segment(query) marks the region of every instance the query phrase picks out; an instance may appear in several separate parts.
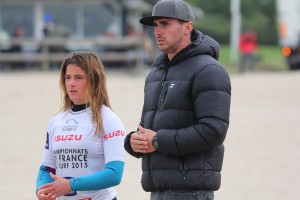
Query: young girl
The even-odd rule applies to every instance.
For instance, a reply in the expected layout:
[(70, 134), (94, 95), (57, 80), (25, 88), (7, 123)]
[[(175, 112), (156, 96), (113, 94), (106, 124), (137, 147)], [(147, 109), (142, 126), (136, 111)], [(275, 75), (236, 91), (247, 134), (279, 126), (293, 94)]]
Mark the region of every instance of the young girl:
[(99, 59), (95, 54), (87, 52), (79, 52), (72, 54), (64, 60), (61, 68), (60, 79), (60, 85), (63, 96), (63, 106), (61, 112), (57, 114), (49, 121), (46, 144), (41, 164), (36, 183), (37, 194), (38, 200), (50, 200), (54, 199), (65, 200), (116, 200), (116, 191), (111, 187), (120, 184), (123, 172), (125, 152), (123, 146), (125, 134), (124, 126), (116, 114), (111, 110), (106, 85), (106, 79), (103, 65)]

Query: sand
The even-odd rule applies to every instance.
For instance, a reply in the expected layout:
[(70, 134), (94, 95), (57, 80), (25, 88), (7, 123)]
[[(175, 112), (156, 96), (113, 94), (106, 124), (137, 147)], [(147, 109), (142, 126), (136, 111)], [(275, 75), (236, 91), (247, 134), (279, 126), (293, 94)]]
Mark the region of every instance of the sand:
[[(231, 123), (225, 143), (225, 156), (222, 174), (222, 188), (215, 193), (215, 200), (264, 200), (300, 199), (299, 189), (300, 185), (300, 132), (299, 128), (300, 110), (300, 72), (270, 72), (239, 75), (232, 75), (232, 94)], [(35, 181), (39, 167), (45, 141), (45, 135), (48, 121), (60, 108), (60, 93), (58, 85), (58, 72), (39, 72), (27, 71), (25, 72), (0, 72), (0, 153), (0, 169), (1, 173), (0, 184), (1, 199), (10, 200), (35, 200)], [(112, 106), (123, 122), (127, 131), (135, 130), (140, 118), (143, 96), (143, 86), (148, 70), (139, 68), (135, 70), (107, 69), (108, 88)], [(140, 184), (141, 168), (140, 160), (126, 155), (126, 165), (122, 182), (116, 189), (120, 200), (144, 200), (149, 199), (149, 194), (143, 191)]]

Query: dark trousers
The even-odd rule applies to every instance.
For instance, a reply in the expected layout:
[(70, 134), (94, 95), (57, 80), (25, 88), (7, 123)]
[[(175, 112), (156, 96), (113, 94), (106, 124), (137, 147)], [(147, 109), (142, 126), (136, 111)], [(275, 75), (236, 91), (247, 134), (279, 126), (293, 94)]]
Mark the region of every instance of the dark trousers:
[(241, 73), (246, 72), (253, 72), (255, 68), (256, 58), (255, 54), (251, 53), (247, 54), (243, 55), (243, 56), (241, 60), (240, 67), (240, 71)]
[(214, 193), (213, 191), (201, 190), (168, 190), (164, 191), (152, 192), (151, 191), (150, 200), (214, 200)]

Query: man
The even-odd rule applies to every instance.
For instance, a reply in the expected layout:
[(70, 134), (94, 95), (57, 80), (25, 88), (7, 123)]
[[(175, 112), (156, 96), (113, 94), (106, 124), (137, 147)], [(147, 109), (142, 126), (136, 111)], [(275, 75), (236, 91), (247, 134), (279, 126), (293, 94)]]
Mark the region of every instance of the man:
[(138, 130), (129, 133), (126, 137), (124, 146), (127, 152), (133, 156), (142, 159), (142, 168), (143, 172), (141, 182), (144, 190), (151, 193), (151, 200), (171, 200), (182, 199), (209, 200), (214, 199), (214, 191), (219, 189), (221, 181), (221, 170), (223, 161), (224, 149), (223, 144), (229, 124), (231, 86), (229, 77), (227, 73), (217, 60), (219, 49), (218, 43), (211, 38), (194, 29), (195, 18), (190, 6), (181, 0), (164, 0), (159, 2), (153, 7), (152, 16), (143, 18), (139, 21), (145, 25), (154, 26), (154, 34), (159, 48), (162, 52), (153, 63), (153, 69), (146, 79), (144, 91), (144, 102), (141, 120)]

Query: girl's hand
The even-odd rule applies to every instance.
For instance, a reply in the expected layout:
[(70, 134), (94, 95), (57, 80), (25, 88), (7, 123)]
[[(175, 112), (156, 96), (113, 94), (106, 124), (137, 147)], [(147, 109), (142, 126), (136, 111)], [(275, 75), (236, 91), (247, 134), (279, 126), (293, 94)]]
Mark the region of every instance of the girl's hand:
[(48, 183), (40, 187), (38, 191), (38, 196), (39, 200), (44, 200), (48, 199), (51, 200), (69, 193), (71, 190), (71, 188), (69, 180), (55, 175), (52, 173), (50, 173), (51, 178), (55, 181), (54, 182)]

